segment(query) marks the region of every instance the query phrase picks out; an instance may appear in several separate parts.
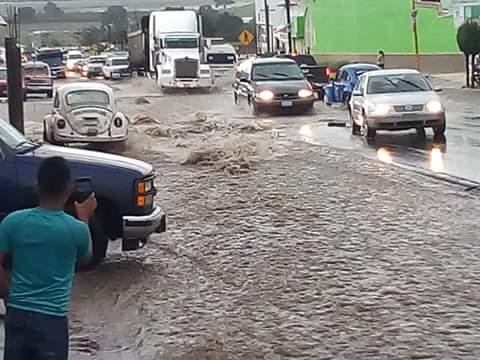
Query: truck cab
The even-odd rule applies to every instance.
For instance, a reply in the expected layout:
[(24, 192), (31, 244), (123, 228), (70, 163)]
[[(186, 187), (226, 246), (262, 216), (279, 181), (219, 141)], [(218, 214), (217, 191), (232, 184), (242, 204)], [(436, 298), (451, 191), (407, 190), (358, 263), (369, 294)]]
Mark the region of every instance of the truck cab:
[(213, 83), (213, 77), (209, 66), (202, 63), (199, 49), (200, 47), (200, 38), (199, 34), (180, 34), (171, 33), (167, 34), (162, 34), (158, 39), (156, 46), (155, 56), (157, 80), (160, 87), (165, 88), (210, 88)]

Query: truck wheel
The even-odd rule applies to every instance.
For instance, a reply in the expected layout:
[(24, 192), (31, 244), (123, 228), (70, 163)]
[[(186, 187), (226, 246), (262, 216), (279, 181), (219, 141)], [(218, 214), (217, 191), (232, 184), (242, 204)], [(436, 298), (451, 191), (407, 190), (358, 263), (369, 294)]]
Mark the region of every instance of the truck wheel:
[(106, 234), (98, 217), (95, 217), (90, 221), (89, 226), (92, 242), (92, 255), (90, 259), (87, 263), (77, 264), (77, 270), (82, 271), (88, 271), (92, 270), (100, 264), (104, 259), (106, 255), (109, 240)]

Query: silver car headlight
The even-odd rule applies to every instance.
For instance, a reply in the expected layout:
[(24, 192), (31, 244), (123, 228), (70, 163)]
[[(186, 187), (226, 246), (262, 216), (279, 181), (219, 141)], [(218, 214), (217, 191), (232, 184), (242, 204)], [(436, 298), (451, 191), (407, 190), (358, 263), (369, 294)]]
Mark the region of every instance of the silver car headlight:
[(377, 104), (370, 107), (370, 114), (374, 116), (384, 116), (390, 113), (391, 111), (391, 106), (387, 104)]
[(426, 105), (426, 110), (431, 113), (438, 113), (442, 112), (443, 108), (442, 104), (438, 101), (436, 100), (435, 100), (428, 102)]

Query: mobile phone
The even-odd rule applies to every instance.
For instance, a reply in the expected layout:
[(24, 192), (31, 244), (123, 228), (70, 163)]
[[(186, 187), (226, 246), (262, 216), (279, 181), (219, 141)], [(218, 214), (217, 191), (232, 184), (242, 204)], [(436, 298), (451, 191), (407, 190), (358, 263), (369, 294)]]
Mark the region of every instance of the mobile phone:
[(80, 177), (75, 179), (75, 188), (74, 192), (76, 201), (81, 202), (85, 201), (93, 192), (93, 189), (92, 178), (88, 177)]

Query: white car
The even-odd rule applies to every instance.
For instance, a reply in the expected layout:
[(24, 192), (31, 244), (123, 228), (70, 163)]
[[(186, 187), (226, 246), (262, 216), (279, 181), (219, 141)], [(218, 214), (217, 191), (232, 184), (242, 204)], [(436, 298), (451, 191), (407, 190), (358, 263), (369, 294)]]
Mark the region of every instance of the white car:
[(73, 50), (75, 51), (69, 51), (66, 55), (66, 60), (65, 65), (66, 71), (75, 71), (77, 63), (83, 59), (83, 54), (79, 51)]
[(108, 86), (104, 84), (88, 82), (81, 82), (63, 85), (57, 88), (54, 96), (52, 112), (44, 117), (44, 140), (52, 144), (61, 145), (69, 143), (100, 143), (121, 142), (126, 140), (128, 135), (128, 121), (125, 115), (118, 111), (114, 97), (113, 90)]
[(82, 77), (86, 77), (90, 79), (93, 78), (100, 76), (103, 76), (103, 68), (106, 63), (108, 57), (99, 55), (100, 56), (94, 56), (90, 57), (82, 67), (81, 74)]
[(103, 74), (105, 79), (119, 79), (131, 76), (130, 66), (129, 61), (127, 57), (111, 57), (107, 59), (107, 60), (103, 68)]
[(446, 120), (445, 109), (440, 97), (426, 78), (416, 70), (406, 69), (398, 70), (376, 70), (362, 74), (352, 93), (349, 105), (352, 133), (356, 135), (362, 133), (370, 141), (375, 138), (377, 130), (398, 130), (417, 129), (418, 134), (425, 135), (425, 128), (432, 128), (436, 137), (440, 137), (444, 135), (446, 128)]

